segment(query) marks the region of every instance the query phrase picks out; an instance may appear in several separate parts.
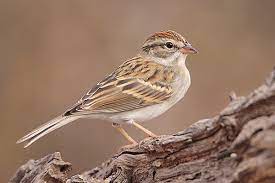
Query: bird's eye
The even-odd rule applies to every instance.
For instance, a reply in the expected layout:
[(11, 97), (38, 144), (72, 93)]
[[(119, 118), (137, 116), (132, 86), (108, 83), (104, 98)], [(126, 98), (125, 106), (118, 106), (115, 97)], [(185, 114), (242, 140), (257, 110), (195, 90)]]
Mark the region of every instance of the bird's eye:
[(170, 49), (173, 48), (174, 44), (173, 46), (173, 43), (169, 42), (167, 42), (166, 41), (165, 46)]

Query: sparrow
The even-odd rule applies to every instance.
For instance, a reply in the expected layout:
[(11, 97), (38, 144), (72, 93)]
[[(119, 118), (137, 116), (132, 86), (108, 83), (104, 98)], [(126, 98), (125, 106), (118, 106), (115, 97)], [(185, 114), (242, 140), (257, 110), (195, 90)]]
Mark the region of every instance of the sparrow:
[(112, 122), (113, 126), (131, 143), (134, 144), (138, 143), (122, 128), (122, 124), (129, 124), (138, 128), (151, 137), (155, 137), (156, 135), (139, 124), (139, 122), (147, 121), (160, 115), (169, 109), (184, 97), (191, 83), (190, 74), (185, 63), (187, 55), (198, 53), (182, 35), (174, 31), (169, 30), (154, 33), (146, 39), (139, 54), (123, 63), (104, 79), (97, 84), (84, 95), (77, 103), (67, 110), (61, 115), (51, 120), (39, 127), (35, 129), (17, 141), (17, 143), (25, 143), (25, 148), (29, 146), (36, 141), (45, 135), (67, 124), (82, 118), (103, 119)]

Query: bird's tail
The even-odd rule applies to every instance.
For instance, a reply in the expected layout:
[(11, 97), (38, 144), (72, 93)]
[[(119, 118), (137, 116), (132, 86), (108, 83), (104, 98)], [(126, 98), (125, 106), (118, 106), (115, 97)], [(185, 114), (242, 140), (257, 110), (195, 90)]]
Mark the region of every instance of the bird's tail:
[(77, 119), (81, 117), (77, 116), (65, 116), (61, 115), (51, 120), (39, 127), (29, 133), (17, 141), (17, 143), (21, 143), (25, 142), (26, 143), (24, 147), (25, 148), (29, 146), (36, 141), (45, 135), (71, 122), (76, 120)]

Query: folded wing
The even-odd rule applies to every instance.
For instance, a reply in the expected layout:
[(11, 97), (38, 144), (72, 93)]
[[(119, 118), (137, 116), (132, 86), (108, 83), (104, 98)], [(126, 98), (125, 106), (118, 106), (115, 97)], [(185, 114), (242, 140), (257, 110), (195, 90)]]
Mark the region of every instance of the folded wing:
[(161, 103), (170, 98), (173, 92), (171, 85), (174, 79), (174, 74), (173, 69), (165, 67), (163, 65), (153, 62), (143, 60), (139, 57), (135, 58), (125, 62), (110, 75), (107, 78), (100, 82), (84, 96), (74, 108), (69, 111), (70, 114), (83, 113), (83, 114), (96, 113), (112, 113), (129, 111)]

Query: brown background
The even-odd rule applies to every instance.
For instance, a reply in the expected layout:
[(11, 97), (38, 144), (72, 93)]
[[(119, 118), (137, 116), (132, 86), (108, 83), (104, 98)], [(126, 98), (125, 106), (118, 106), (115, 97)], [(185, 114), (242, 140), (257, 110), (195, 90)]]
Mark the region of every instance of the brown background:
[[(60, 151), (66, 161), (73, 163), (74, 173), (78, 170), (82, 171), (99, 164), (118, 150), (119, 147), (128, 143), (112, 128), (110, 123), (98, 120), (81, 120), (52, 133), (39, 141), (27, 149), (15, 144), (16, 140), (35, 127), (61, 113), (72, 104), (78, 100), (89, 88), (109, 73), (125, 59), (135, 56), (146, 37), (156, 31), (171, 29), (184, 34), (193, 45), (201, 52), (197, 55), (188, 57), (188, 64), (192, 77), (192, 85), (185, 99), (164, 115), (145, 124), (149, 129), (158, 134), (169, 134), (181, 130), (190, 124), (200, 119), (209, 117), (214, 115), (228, 103), (228, 95), (233, 89), (239, 95), (245, 95), (261, 83), (274, 64), (275, 38), (275, 10), (275, 1), (228, 1), (224, 0), (198, 1), (137, 1), (133, 4), (128, 1), (78, 1), (18, 1), (1, 0), (0, 5), (0, 97), (1, 104), (0, 149), (0, 182), (6, 182), (19, 165), (31, 158), (38, 158), (54, 151)], [(142, 139), (144, 135), (131, 127), (126, 127), (136, 139)]]

